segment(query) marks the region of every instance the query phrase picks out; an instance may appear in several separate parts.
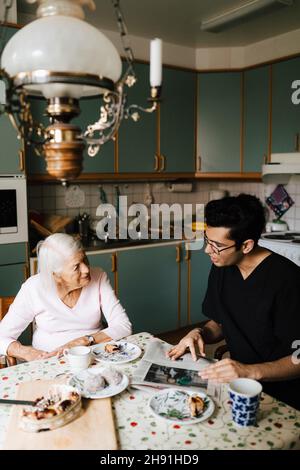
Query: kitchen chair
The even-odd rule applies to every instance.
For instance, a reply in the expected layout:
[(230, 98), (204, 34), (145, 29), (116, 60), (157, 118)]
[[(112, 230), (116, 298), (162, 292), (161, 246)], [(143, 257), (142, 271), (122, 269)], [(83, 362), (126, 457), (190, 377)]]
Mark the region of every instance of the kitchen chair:
[[(3, 319), (7, 312), (15, 297), (0, 297), (0, 321)], [(6, 356), (5, 358), (6, 360), (6, 364), (2, 364), (2, 366), (12, 366), (17, 365), (17, 362), (15, 358), (10, 356)]]

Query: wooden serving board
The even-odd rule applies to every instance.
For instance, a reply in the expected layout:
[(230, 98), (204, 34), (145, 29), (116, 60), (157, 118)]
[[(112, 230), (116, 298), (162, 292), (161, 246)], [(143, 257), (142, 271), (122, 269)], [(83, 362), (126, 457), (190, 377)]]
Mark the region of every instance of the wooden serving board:
[[(94, 450), (117, 450), (117, 441), (112, 411), (110, 398), (92, 400), (82, 399), (82, 410), (81, 414), (78, 418), (66, 425), (51, 431), (45, 431), (37, 433), (21, 431), (18, 426), (23, 406), (18, 405), (13, 405), (5, 441), (4, 446), (4, 450)], [(33, 400), (43, 395), (47, 395), (47, 391), (53, 383), (62, 383), (62, 381), (36, 381), (26, 382), (19, 385), (16, 399), (25, 400)]]

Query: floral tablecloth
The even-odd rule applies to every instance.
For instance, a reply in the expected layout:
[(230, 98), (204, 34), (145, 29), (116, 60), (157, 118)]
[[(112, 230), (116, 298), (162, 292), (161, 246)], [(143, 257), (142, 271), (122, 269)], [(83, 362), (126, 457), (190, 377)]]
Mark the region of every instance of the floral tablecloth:
[[(211, 418), (201, 423), (190, 425), (180, 425), (167, 422), (152, 415), (148, 406), (149, 394), (145, 391), (129, 388), (119, 395), (112, 398), (120, 449), (188, 450), (213, 449), (300, 449), (300, 412), (264, 394), (261, 402), (259, 418), (257, 426), (243, 429), (236, 426), (232, 423), (226, 385), (222, 391), (222, 396)], [(64, 359), (51, 358), (51, 359), (20, 364), (16, 366), (0, 370), (0, 398), (16, 398), (16, 385), (22, 382), (40, 379), (51, 379), (69, 372), (68, 365)], [(0, 449), (3, 445), (11, 409), (11, 405), (0, 405)], [(144, 349), (152, 337), (148, 332), (129, 336), (127, 340), (136, 344)], [(139, 359), (135, 361), (117, 367), (129, 376), (137, 366)]]

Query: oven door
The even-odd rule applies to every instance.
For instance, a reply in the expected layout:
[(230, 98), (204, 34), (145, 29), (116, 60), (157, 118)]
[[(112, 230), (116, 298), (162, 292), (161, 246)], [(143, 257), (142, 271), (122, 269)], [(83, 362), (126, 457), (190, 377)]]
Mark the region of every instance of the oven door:
[(0, 244), (4, 244), (24, 242), (28, 242), (27, 200), (26, 178), (20, 175), (6, 177), (4, 176), (0, 176)]

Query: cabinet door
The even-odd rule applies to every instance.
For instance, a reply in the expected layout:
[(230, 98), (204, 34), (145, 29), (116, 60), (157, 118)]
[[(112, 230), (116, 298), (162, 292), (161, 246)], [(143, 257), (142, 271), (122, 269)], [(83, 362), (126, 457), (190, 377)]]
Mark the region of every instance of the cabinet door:
[[(133, 119), (123, 120), (119, 129), (119, 148), (118, 152), (119, 158), (119, 172), (134, 173), (154, 172), (154, 158), (156, 151), (156, 136), (157, 116), (157, 112), (149, 113), (140, 112), (140, 118), (138, 122), (134, 122)], [(128, 97), (128, 104), (136, 104), (145, 107), (151, 106), (147, 100), (150, 94), (149, 75), (149, 65), (145, 64), (136, 64), (135, 69), (137, 77), (137, 83), (131, 88), (126, 89)]]
[[(22, 168), (21, 170), (19, 157), (20, 141), (17, 136), (17, 132), (13, 126), (7, 114), (0, 114), (0, 140), (1, 144), (0, 149), (0, 174), (18, 174), (23, 172)], [(7, 42), (19, 29), (9, 27), (5, 27), (1, 26), (1, 33), (4, 41)]]
[(190, 253), (190, 264), (189, 268), (190, 272), (190, 279), (189, 288), (190, 292), (188, 294), (190, 297), (190, 312), (186, 323), (193, 324), (197, 323), (206, 319), (202, 313), (202, 303), (204, 299), (206, 293), (207, 285), (208, 278), (211, 266), (211, 262), (209, 256), (205, 253), (203, 248), (198, 250), (192, 250)]
[[(27, 143), (25, 147), (26, 163), (26, 170), (27, 174), (31, 175), (40, 174), (46, 174), (46, 161), (43, 155), (37, 155), (35, 151), (33, 146)], [(42, 99), (32, 98), (30, 101), (32, 117), (35, 122), (42, 123), (46, 128), (49, 124), (49, 120), (45, 115), (47, 104), (46, 100)], [(40, 140), (36, 136), (35, 139)]]
[(26, 243), (12, 243), (10, 244), (1, 244), (0, 247), (0, 265), (14, 264), (19, 263), (25, 263), (26, 261), (27, 256), (26, 251)]
[(241, 85), (241, 74), (237, 72), (228, 72), (224, 73), (219, 72), (215, 73), (198, 73), (198, 105), (197, 158), (201, 158), (200, 169), (197, 164), (197, 170), (203, 172), (240, 172), (240, 144), (241, 122), (241, 107), (240, 103)]
[(262, 165), (264, 162), (264, 156), (268, 155), (269, 115), (269, 78), (270, 68), (267, 66), (246, 71), (244, 75), (244, 149), (243, 172), (261, 172)]
[(152, 333), (156, 333), (173, 330), (178, 328), (178, 264), (176, 261), (176, 246), (166, 246), (132, 250), (118, 252), (118, 260), (119, 298), (127, 313), (132, 323), (134, 332), (136, 333), (146, 331)]
[(196, 73), (192, 72), (179, 70), (165, 67), (163, 71), (163, 81), (161, 111), (161, 153), (165, 158), (165, 172), (195, 172), (195, 118), (196, 96)]
[(12, 264), (0, 266), (0, 297), (15, 296), (18, 292), (22, 284), (25, 280), (25, 264)]
[(95, 267), (102, 268), (107, 274), (111, 284), (114, 289), (115, 289), (114, 280), (114, 274), (112, 271), (112, 254), (105, 253), (103, 254), (89, 254), (87, 251), (87, 256), (91, 267)]
[[(88, 156), (87, 147), (85, 148), (83, 158), (83, 173), (112, 173), (114, 170), (114, 141), (110, 140), (101, 146), (99, 152), (93, 157)], [(100, 108), (102, 104), (102, 100), (99, 98), (95, 98), (91, 99), (80, 100), (80, 108), (81, 112), (79, 116), (70, 122), (80, 126), (83, 133), (85, 131), (88, 125), (98, 121), (100, 114)], [(95, 133), (94, 138), (98, 137), (97, 133)]]
[(272, 152), (275, 153), (299, 151), (296, 141), (296, 136), (300, 131), (300, 105), (294, 105), (291, 98), (294, 90), (291, 87), (293, 81), (299, 79), (300, 71), (300, 58), (295, 58), (272, 65)]

